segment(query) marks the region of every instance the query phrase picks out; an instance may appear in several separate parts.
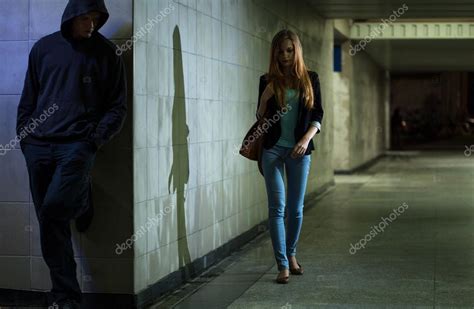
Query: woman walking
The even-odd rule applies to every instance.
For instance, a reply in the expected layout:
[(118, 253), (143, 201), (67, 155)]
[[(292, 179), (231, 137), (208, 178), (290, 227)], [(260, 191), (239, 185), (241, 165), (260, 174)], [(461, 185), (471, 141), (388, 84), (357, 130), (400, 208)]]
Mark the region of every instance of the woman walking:
[[(303, 269), (296, 259), (296, 249), (303, 219), (303, 203), (310, 166), (311, 158), (310, 154), (314, 148), (312, 137), (320, 132), (323, 115), (319, 79), (317, 73), (307, 70), (303, 58), (302, 46), (298, 37), (295, 33), (289, 30), (282, 30), (272, 39), (269, 72), (260, 78), (257, 118), (265, 117), (269, 127), (264, 139), (261, 161), (268, 198), (270, 232), (275, 257), (279, 272), (276, 283), (288, 283), (290, 272), (295, 275), (303, 275)], [(288, 190), (285, 190), (284, 177), (286, 172)], [(287, 227), (285, 232), (285, 206), (287, 214)]]

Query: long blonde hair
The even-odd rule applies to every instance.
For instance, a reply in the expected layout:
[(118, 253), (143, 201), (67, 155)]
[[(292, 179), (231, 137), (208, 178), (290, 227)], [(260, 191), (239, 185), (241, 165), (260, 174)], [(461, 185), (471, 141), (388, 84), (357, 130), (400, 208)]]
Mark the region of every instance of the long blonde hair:
[(278, 59), (281, 44), (286, 38), (292, 41), (294, 48), (294, 60), (293, 67), (290, 74), (298, 89), (304, 98), (304, 105), (308, 110), (312, 108), (314, 104), (314, 95), (309, 75), (303, 57), (302, 46), (298, 36), (290, 30), (284, 29), (277, 33), (274, 37), (272, 41), (270, 55), (270, 63), (269, 68), (268, 81), (273, 84), (273, 87), (278, 104), (282, 108), (285, 106), (284, 91), (286, 85), (283, 71), (281, 70)]

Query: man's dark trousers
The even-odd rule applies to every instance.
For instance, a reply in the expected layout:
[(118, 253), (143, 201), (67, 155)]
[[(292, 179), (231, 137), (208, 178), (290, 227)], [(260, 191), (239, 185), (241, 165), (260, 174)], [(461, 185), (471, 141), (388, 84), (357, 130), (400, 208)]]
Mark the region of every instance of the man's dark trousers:
[(39, 222), (41, 245), (43, 257), (50, 270), (52, 285), (51, 296), (51, 302), (59, 303), (66, 299), (72, 299), (81, 302), (81, 291), (76, 275), (76, 266), (71, 238), (70, 221), (78, 217), (88, 208), (91, 201), (90, 190), (90, 172), (95, 159), (96, 149), (94, 145), (85, 141), (66, 143), (57, 143), (44, 145), (22, 144), (22, 149), (27, 165), (32, 196), (37, 216)]

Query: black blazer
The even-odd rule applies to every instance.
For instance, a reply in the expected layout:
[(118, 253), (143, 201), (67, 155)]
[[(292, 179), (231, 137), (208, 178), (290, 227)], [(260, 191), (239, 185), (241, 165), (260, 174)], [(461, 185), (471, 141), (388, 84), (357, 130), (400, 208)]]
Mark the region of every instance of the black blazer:
[[(308, 71), (313, 89), (314, 95), (314, 104), (313, 109), (307, 110), (304, 106), (303, 98), (300, 93), (299, 101), (298, 118), (294, 132), (295, 140), (298, 142), (304, 135), (307, 131), (312, 121), (316, 121), (322, 124), (323, 114), (319, 77), (317, 73), (312, 71)], [(267, 122), (269, 127), (264, 138), (263, 145), (265, 149), (269, 149), (275, 145), (279, 139), (281, 134), (280, 115), (282, 115), (281, 110), (277, 103), (275, 95), (273, 95), (268, 101), (266, 114)], [(257, 119), (258, 117), (258, 108), (260, 104), (260, 99), (268, 83), (266, 74), (260, 77), (259, 94), (257, 108)], [(305, 155), (310, 154), (315, 149), (314, 146), (313, 140), (310, 140)], [(272, 119), (278, 119), (275, 121)], [(319, 129), (317, 133), (319, 135)]]

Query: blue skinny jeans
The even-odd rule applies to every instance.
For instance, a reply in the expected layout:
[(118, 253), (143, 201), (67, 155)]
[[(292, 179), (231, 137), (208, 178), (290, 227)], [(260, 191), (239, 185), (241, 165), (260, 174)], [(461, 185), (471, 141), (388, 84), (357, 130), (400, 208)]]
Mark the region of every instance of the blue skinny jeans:
[[(269, 149), (263, 149), (262, 156), (262, 165), (265, 181), (268, 199), (269, 219), (269, 226), (275, 258), (277, 263), (278, 270), (289, 269), (289, 264), (288, 257), (296, 255), (296, 248), (302, 225), (303, 219), (304, 196), (306, 190), (307, 180), (310, 169), (311, 155), (307, 155), (297, 158), (291, 158), (292, 148), (276, 145)], [(287, 189), (286, 195), (285, 190), (284, 175), (286, 171)], [(287, 226), (285, 232), (285, 205), (286, 207)]]

